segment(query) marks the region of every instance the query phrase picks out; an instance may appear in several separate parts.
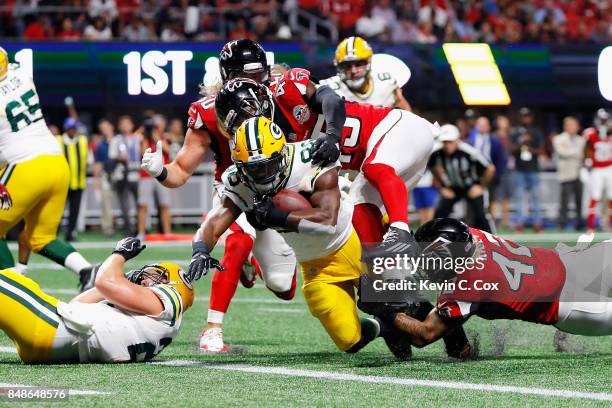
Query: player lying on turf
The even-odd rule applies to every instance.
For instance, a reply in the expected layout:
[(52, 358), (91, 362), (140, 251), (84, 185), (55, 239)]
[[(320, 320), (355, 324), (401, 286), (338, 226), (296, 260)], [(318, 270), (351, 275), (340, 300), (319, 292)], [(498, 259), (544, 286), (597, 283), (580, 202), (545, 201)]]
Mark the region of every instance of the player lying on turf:
[(446, 290), (439, 297), (436, 308), (422, 322), (414, 319), (403, 313), (382, 313), (380, 317), (405, 333), (413, 345), (423, 347), (437, 340), (473, 315), (488, 319), (514, 319), (554, 326), (564, 332), (588, 336), (612, 335), (612, 298), (607, 296), (612, 287), (612, 242), (604, 242), (584, 248), (573, 248), (560, 244), (555, 250), (535, 247), (525, 247), (486, 232), (469, 227), (463, 222), (448, 218), (439, 218), (426, 223), (418, 229), (415, 235), (418, 241), (424, 244), (423, 254), (428, 257), (480, 259), (484, 267), (475, 265), (458, 274), (449, 269), (431, 268), (424, 271), (428, 279), (435, 282), (452, 281), (456, 283), (454, 290)]
[[(194, 281), (220, 263), (209, 255), (218, 239), (244, 211), (253, 226), (259, 229), (277, 229), (292, 248), (301, 266), (304, 283), (302, 290), (311, 314), (318, 318), (339, 349), (348, 352), (356, 352), (382, 333), (396, 356), (403, 359), (410, 357), (410, 345), (393, 343), (393, 333), (387, 330), (375, 319), (358, 317), (354, 290), (359, 281), (361, 266), (361, 243), (351, 224), (352, 205), (346, 196), (341, 195), (338, 185), (339, 162), (321, 166), (313, 164), (314, 141), (285, 144), (285, 136), (278, 126), (263, 116), (247, 119), (236, 131), (232, 144), (232, 158), (235, 165), (227, 169), (223, 175), (224, 188), (222, 203), (209, 214), (193, 245), (195, 254), (189, 269), (189, 277)], [(271, 198), (282, 190), (287, 196), (286, 189), (302, 193), (309, 198), (290, 210), (286, 201), (277, 207)]]
[(126, 261), (138, 255), (145, 248), (137, 238), (126, 238), (118, 242), (113, 252), (102, 264), (96, 278), (95, 287), (77, 296), (68, 304), (44, 293), (36, 282), (10, 270), (0, 271), (0, 327), (16, 344), (20, 358), (26, 363), (83, 363), (138, 362), (150, 360), (170, 344), (179, 331), (184, 313), (193, 303), (194, 293), (191, 284), (178, 265), (170, 263), (148, 265), (124, 275), (123, 268)]

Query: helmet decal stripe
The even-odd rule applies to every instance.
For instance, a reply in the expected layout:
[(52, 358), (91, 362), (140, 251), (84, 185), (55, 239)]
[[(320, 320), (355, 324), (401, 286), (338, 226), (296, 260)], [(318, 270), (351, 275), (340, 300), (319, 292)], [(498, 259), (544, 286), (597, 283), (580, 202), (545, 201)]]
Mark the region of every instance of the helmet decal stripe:
[(247, 148), (249, 156), (251, 156), (253, 152), (253, 151), (257, 149), (257, 140), (255, 128), (255, 121), (249, 121), (248, 124), (246, 141), (247, 143)]
[(347, 56), (352, 55), (355, 53), (355, 37), (353, 36), (349, 38), (347, 42)]

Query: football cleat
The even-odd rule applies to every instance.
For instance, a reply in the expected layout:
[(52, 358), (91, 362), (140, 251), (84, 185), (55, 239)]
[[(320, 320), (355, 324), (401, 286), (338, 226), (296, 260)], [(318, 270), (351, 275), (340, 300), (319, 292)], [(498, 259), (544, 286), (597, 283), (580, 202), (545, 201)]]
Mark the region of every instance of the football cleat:
[(95, 283), (96, 276), (100, 265), (92, 265), (92, 266), (84, 268), (79, 272), (79, 288), (81, 293), (86, 291), (94, 287)]
[(247, 261), (243, 265), (241, 270), (240, 279), (241, 284), (246, 288), (252, 288), (256, 282), (258, 275), (261, 279), (262, 275), (262, 272), (259, 264), (255, 257), (252, 254)]
[(228, 345), (223, 342), (223, 330), (220, 328), (213, 328), (202, 331), (199, 344), (200, 351), (205, 353), (216, 354), (223, 354), (228, 353), (229, 349)]
[(367, 261), (376, 258), (382, 258), (393, 257), (398, 254), (416, 255), (418, 253), (419, 249), (417, 242), (416, 242), (412, 233), (408, 231), (395, 227), (391, 226), (386, 234), (385, 234), (382, 242), (376, 246), (370, 249), (365, 251), (364, 258)]
[(412, 351), (411, 344), (407, 335), (404, 334), (394, 327), (387, 327), (384, 332), (381, 336), (382, 336), (388, 348), (391, 352), (397, 359), (402, 361), (406, 361), (410, 359), (412, 355)]

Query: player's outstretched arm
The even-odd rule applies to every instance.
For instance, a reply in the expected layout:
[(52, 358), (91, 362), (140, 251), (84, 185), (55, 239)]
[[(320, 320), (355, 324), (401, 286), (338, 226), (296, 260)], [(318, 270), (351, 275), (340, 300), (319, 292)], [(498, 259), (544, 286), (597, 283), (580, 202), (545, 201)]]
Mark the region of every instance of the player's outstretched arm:
[(145, 315), (159, 315), (163, 310), (163, 305), (157, 295), (152, 291), (143, 286), (138, 285), (129, 281), (124, 274), (123, 268), (126, 261), (138, 255), (145, 247), (137, 238), (129, 237), (118, 242), (113, 253), (104, 261), (100, 267), (96, 278), (95, 287), (104, 298), (116, 306), (126, 310)]
[(240, 215), (242, 211), (225, 195), (221, 204), (209, 213), (205, 221), (196, 233), (192, 243), (193, 253), (189, 267), (188, 276), (191, 281), (195, 281), (206, 275), (210, 269), (215, 269), (224, 270), (219, 261), (212, 257), (210, 253), (221, 236)]
[(335, 162), (341, 153), (338, 146), (341, 140), (342, 132), (346, 118), (346, 110), (345, 101), (328, 86), (324, 85), (316, 87), (312, 81), (309, 80), (306, 91), (306, 97), (309, 105), (314, 106), (315, 111), (321, 112), (324, 116), (326, 125), (326, 134), (316, 140), (315, 149), (313, 156), (313, 163), (324, 165)]
[(155, 152), (148, 148), (143, 155), (141, 164), (141, 168), (154, 177), (163, 185), (169, 188), (176, 188), (184, 185), (197, 168), (204, 158), (207, 149), (210, 145), (211, 141), (210, 137), (207, 131), (201, 130), (188, 129), (185, 138), (184, 143), (174, 160), (170, 163), (164, 166), (163, 163), (163, 155), (161, 149), (161, 141), (159, 142)]
[(433, 309), (424, 321), (417, 320), (404, 313), (397, 313), (393, 321), (394, 326), (409, 337), (412, 345), (421, 348), (426, 346), (440, 339), (453, 328), (443, 321), (437, 313), (437, 309)]

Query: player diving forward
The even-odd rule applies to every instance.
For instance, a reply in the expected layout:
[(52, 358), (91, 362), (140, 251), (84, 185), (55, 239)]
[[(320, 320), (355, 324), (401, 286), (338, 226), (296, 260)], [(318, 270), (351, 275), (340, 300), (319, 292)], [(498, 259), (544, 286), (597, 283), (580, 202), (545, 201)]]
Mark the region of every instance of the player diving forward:
[(425, 271), (428, 279), (437, 282), (456, 282), (456, 288), (445, 290), (439, 297), (437, 306), (422, 323), (403, 313), (380, 314), (385, 321), (393, 321), (394, 326), (405, 333), (413, 345), (422, 347), (433, 342), (474, 315), (490, 320), (497, 319), (514, 319), (554, 326), (564, 332), (589, 336), (612, 335), (612, 299), (607, 295), (612, 288), (612, 242), (604, 242), (581, 249), (561, 245), (554, 249), (525, 247), (486, 232), (469, 227), (463, 222), (448, 218), (440, 218), (431, 221), (420, 227), (415, 234), (418, 241), (424, 244), (424, 255), (446, 259), (450, 257), (479, 258), (484, 265), (467, 268), (462, 275), (448, 269), (440, 269), (440, 264), (431, 263), (431, 268)]
[(37, 364), (62, 363), (109, 363), (149, 361), (170, 344), (179, 331), (184, 313), (193, 303), (194, 293), (191, 284), (177, 264), (168, 263), (147, 265), (123, 275), (123, 263), (139, 254), (145, 248), (137, 238), (126, 238), (118, 242), (113, 252), (100, 267), (94, 288), (80, 294), (69, 303), (65, 303), (43, 292), (37, 283), (10, 270), (0, 270), (0, 327), (16, 344), (20, 358), (26, 363)]
[(57, 239), (57, 230), (62, 217), (69, 185), (69, 170), (67, 162), (56, 139), (49, 130), (44, 120), (35, 86), (31, 77), (16, 64), (8, 64), (8, 53), (0, 46), (0, 156), (7, 165), (0, 170), (0, 197), (3, 201), (2, 208), (7, 211), (0, 211), (0, 270), (14, 266), (14, 260), (6, 242), (6, 233), (21, 220), (25, 220), (25, 236), (28, 247), (35, 252), (46, 257), (78, 274), (82, 291), (93, 286), (96, 268), (69, 244)]
[[(225, 353), (229, 349), (223, 339), (223, 321), (239, 281), (246, 277), (242, 267), (249, 259), (254, 266), (260, 266), (265, 285), (278, 297), (285, 300), (292, 300), (296, 286), (296, 261), (292, 250), (275, 230), (255, 231), (243, 215), (229, 228), (225, 243), (225, 251), (221, 264), (224, 270), (215, 272), (212, 281), (209, 307), (206, 327), (202, 332), (200, 340), (200, 350), (210, 353)], [(221, 175), (232, 163), (228, 137), (215, 114), (215, 95), (208, 95), (190, 105), (188, 113), (187, 131), (184, 144), (173, 162), (164, 166), (160, 148), (155, 152), (148, 151), (143, 155), (142, 168), (167, 187), (176, 188), (184, 185), (204, 158), (207, 149), (212, 149), (215, 162), (213, 208), (220, 202), (222, 184)], [(226, 44), (220, 54), (221, 79), (225, 82), (233, 76), (233, 72), (238, 69), (257, 73), (263, 81), (268, 79), (269, 71), (263, 50), (252, 41), (237, 40)], [(251, 252), (255, 255), (256, 261), (250, 257)], [(245, 284), (252, 286), (252, 282), (246, 281)]]
[[(224, 185), (222, 203), (209, 214), (194, 243), (201, 256), (190, 263), (189, 276), (194, 280), (220, 264), (209, 255), (220, 236), (244, 212), (256, 227), (278, 230), (293, 250), (301, 266), (304, 283), (302, 289), (311, 314), (317, 317), (339, 349), (346, 352), (356, 352), (381, 334), (381, 324), (376, 319), (358, 318), (354, 290), (359, 281), (361, 266), (361, 247), (359, 239), (351, 224), (352, 205), (346, 196), (341, 195), (338, 185), (339, 162), (321, 166), (313, 164), (315, 141), (308, 141), (286, 144), (285, 136), (278, 126), (265, 117), (255, 117), (245, 121), (238, 129), (232, 142), (232, 158), (234, 165), (226, 170), (222, 177)], [(281, 189), (288, 189), (308, 195), (312, 208), (289, 212), (278, 209), (272, 203), (271, 197)], [(391, 334), (382, 328), (385, 339), (396, 356), (406, 360), (410, 355), (410, 345), (393, 343)]]
[(337, 75), (318, 82), (328, 86), (348, 101), (369, 103), (373, 105), (399, 108), (412, 112), (411, 106), (403, 95), (402, 90), (392, 72), (391, 67), (372, 69), (373, 52), (367, 41), (360, 37), (354, 36), (342, 40), (336, 48), (334, 63), (337, 71)]

